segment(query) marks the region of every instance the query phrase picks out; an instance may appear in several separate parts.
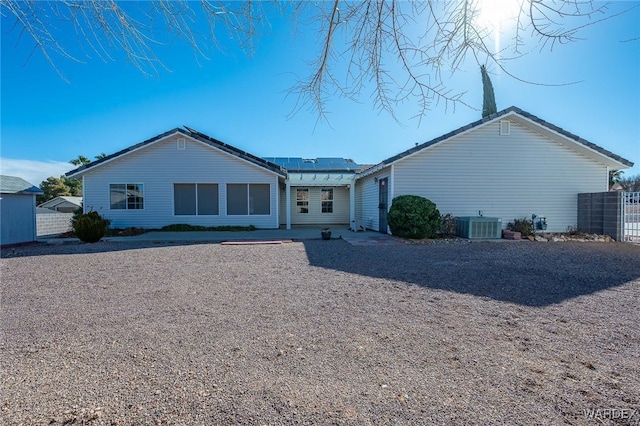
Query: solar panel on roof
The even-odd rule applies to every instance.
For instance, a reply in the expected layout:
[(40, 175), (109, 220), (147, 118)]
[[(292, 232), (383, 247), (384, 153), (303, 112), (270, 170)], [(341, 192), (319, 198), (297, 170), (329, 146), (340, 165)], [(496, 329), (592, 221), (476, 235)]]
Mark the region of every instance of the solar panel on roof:
[(300, 157), (266, 157), (263, 159), (274, 163), (290, 171), (301, 170), (301, 171), (320, 170), (330, 170), (341, 171), (352, 170), (358, 166), (352, 160), (336, 157), (326, 157), (310, 158), (304, 159)]

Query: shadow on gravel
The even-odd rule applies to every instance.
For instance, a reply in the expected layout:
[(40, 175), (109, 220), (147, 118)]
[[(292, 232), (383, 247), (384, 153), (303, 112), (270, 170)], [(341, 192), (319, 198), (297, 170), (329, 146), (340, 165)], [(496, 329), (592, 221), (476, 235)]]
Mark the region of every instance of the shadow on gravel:
[(492, 243), (407, 245), (388, 247), (353, 247), (342, 241), (305, 241), (304, 245), (310, 264), (314, 266), (377, 278), (399, 281), (420, 286), (466, 294), (533, 307), (542, 307), (621, 285), (640, 278), (640, 248), (625, 244), (551, 243), (543, 244), (515, 243)]

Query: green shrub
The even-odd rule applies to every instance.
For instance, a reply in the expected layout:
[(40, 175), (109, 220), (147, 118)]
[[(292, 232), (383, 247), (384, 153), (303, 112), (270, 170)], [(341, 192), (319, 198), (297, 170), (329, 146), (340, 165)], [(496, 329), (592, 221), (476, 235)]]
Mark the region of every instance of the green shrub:
[(71, 219), (71, 225), (72, 229), (75, 229), (75, 226), (77, 221), (79, 217), (83, 215), (83, 207), (79, 207), (73, 211), (73, 215)]
[(423, 197), (412, 195), (405, 195), (394, 198), (390, 209), (388, 213), (388, 223), (393, 235), (405, 238), (419, 239), (428, 238), (434, 238), (442, 226), (440, 213), (433, 202)]
[(91, 243), (99, 241), (107, 233), (108, 221), (104, 220), (96, 211), (92, 211), (85, 214), (79, 215), (75, 221), (74, 228), (73, 228), (76, 235), (81, 241)]
[(510, 231), (520, 232), (521, 236), (526, 237), (524, 236), (529, 236), (533, 234), (533, 223), (531, 219), (525, 218), (520, 219), (514, 219), (514, 221), (507, 224), (507, 229), (512, 230)]

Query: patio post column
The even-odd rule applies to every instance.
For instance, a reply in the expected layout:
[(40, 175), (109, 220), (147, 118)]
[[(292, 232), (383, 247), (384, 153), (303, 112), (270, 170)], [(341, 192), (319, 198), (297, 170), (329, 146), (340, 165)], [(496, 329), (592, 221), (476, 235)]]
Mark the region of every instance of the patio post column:
[(288, 178), (285, 180), (286, 184), (285, 192), (285, 196), (286, 204), (285, 202), (286, 216), (286, 229), (289, 230), (291, 229), (291, 199), (290, 182)]
[(355, 217), (355, 185), (356, 181), (354, 177), (351, 183), (349, 189), (349, 212), (350, 228), (355, 229), (356, 224), (355, 223), (356, 218)]

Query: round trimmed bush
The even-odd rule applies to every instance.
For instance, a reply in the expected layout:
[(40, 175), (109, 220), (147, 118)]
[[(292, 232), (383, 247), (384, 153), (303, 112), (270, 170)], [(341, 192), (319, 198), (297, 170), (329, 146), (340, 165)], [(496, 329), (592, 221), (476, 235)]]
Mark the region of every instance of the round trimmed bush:
[(74, 232), (79, 239), (84, 242), (93, 243), (98, 241), (106, 235), (107, 227), (107, 223), (95, 210), (88, 213), (80, 215), (76, 220), (74, 226)]
[(434, 238), (441, 227), (440, 213), (433, 202), (423, 197), (412, 195), (405, 195), (394, 198), (390, 209), (388, 213), (388, 223), (393, 235), (405, 238), (419, 239), (428, 238)]

